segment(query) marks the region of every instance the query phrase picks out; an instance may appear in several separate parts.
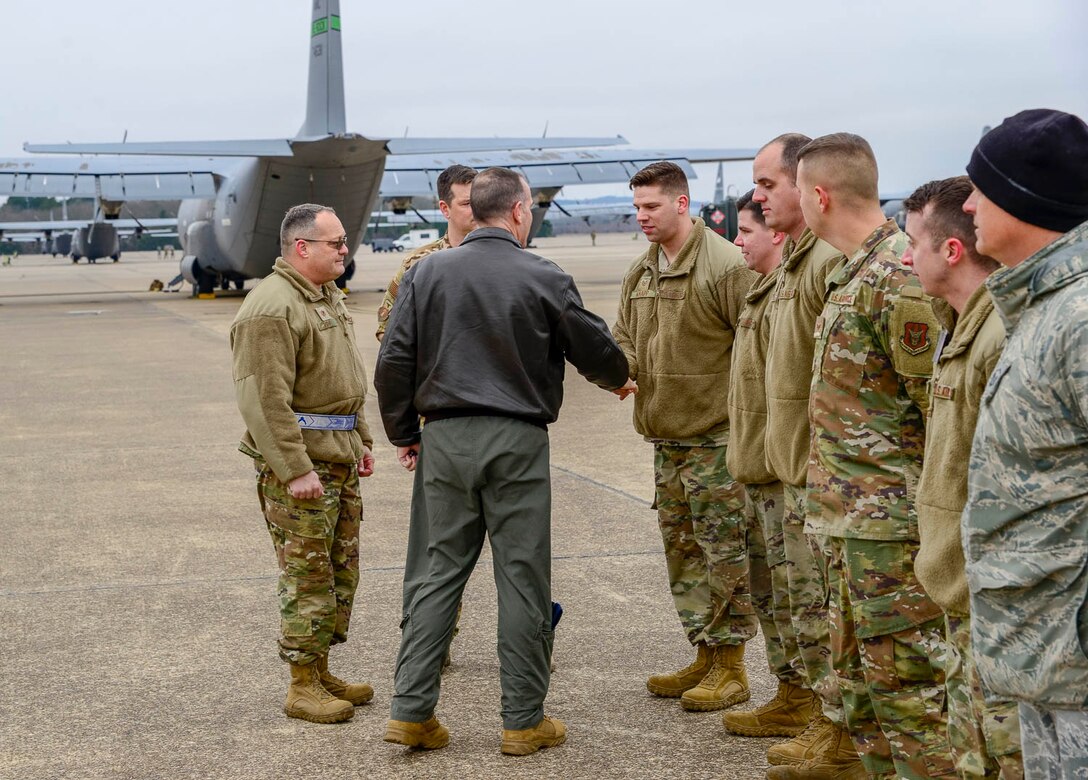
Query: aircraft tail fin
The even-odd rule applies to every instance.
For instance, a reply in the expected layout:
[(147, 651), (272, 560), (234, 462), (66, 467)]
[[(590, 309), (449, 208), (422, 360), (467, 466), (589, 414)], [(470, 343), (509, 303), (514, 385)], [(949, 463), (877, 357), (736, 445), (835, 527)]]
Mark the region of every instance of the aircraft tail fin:
[(299, 138), (309, 138), (346, 133), (346, 122), (341, 34), (340, 0), (314, 0), (310, 33), (310, 53), (306, 119), (299, 132)]

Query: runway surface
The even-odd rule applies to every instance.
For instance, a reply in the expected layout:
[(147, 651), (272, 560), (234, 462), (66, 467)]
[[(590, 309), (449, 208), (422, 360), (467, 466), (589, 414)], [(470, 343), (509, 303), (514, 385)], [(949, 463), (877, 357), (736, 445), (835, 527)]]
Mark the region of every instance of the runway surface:
[[(243, 427), (234, 403), (228, 333), (240, 295), (202, 302), (180, 294), (146, 292), (151, 279), (170, 280), (178, 262), (157, 260), (152, 253), (130, 253), (117, 262), (73, 266), (67, 259), (25, 255), (0, 270), (0, 504), (4, 508), (0, 552), (0, 779), (12, 778), (686, 778), (759, 778), (766, 768), (765, 751), (776, 739), (745, 739), (724, 734), (719, 713), (692, 714), (645, 692), (647, 675), (684, 666), (693, 657), (672, 607), (652, 500), (652, 448), (630, 428), (631, 401), (623, 402), (568, 372), (565, 405), (552, 431), (554, 597), (566, 610), (556, 636), (556, 666), (545, 711), (568, 723), (568, 744), (524, 758), (501, 756), (494, 583), (486, 549), (466, 592), (461, 629), (436, 713), (452, 734), (450, 747), (433, 753), (408, 751), (381, 741), (392, 690), (411, 476), (400, 468), (382, 432), (373, 392), (365, 410), (376, 439), (377, 472), (363, 484), (362, 574), (349, 642), (332, 650), (331, 666), (341, 677), (372, 682), (377, 696), (345, 725), (319, 725), (286, 718), (281, 711), (288, 673), (276, 654), (275, 560), (257, 503), (251, 462), (236, 450)], [(589, 307), (613, 322), (621, 274), (645, 242), (607, 233), (591, 248), (588, 235), (539, 240), (537, 251), (572, 272)], [(361, 249), (349, 303), (370, 376), (377, 351), (373, 318), (384, 288), (403, 256)], [(747, 661), (755, 707), (774, 693), (760, 637), (748, 644)]]

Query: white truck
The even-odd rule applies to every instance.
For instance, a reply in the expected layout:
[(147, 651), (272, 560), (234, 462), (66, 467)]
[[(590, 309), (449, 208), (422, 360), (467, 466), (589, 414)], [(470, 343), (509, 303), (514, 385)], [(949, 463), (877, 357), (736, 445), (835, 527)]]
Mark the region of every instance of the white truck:
[(436, 228), (425, 229), (411, 230), (394, 240), (392, 246), (397, 251), (411, 250), (421, 247), (438, 240), (440, 231)]

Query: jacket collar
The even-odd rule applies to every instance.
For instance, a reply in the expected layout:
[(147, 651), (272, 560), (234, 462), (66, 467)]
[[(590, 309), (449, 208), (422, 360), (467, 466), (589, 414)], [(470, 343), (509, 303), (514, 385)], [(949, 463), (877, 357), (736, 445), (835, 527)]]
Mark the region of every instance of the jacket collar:
[(283, 277), (297, 289), (303, 297), (312, 302), (316, 302), (326, 298), (332, 303), (336, 303), (339, 297), (344, 296), (335, 286), (334, 282), (329, 282), (317, 287), (282, 257), (278, 257), (274, 264), (273, 273)]
[(466, 236), (461, 245), (462, 246), (473, 241), (490, 238), (506, 240), (515, 245), (518, 249), (522, 249), (521, 244), (513, 234), (504, 228), (490, 227), (482, 227), (472, 231)]
[(873, 253), (883, 242), (900, 232), (899, 227), (894, 220), (888, 219), (868, 236), (860, 247), (855, 251), (829, 280), (829, 284), (843, 284), (855, 276)]
[[(670, 263), (667, 269), (660, 274), (663, 276), (681, 276), (689, 273), (705, 242), (705, 222), (700, 218), (693, 218), (693, 229), (674, 261)], [(651, 243), (643, 265), (655, 269), (659, 268), (659, 255), (661, 248), (658, 243)]]
[(814, 247), (818, 239), (807, 225), (795, 243), (792, 238), (787, 237), (786, 242), (783, 248), (783, 257), (782, 266), (784, 271), (789, 271), (793, 269), (805, 255), (809, 251)]
[(1034, 304), (1037, 299), (1062, 288), (1083, 277), (1088, 276), (1088, 221), (1060, 237), (1017, 266), (995, 272), (986, 282), (1007, 329), (1011, 330), (1018, 322), (1024, 309)]
[[(980, 285), (969, 298), (962, 313), (957, 318), (949, 305), (947, 309), (953, 312), (954, 325), (947, 324), (944, 317), (939, 317), (950, 334), (944, 347), (940, 354), (940, 360), (944, 361), (965, 352), (973, 342), (979, 331), (994, 309), (994, 302), (985, 283)], [(934, 299), (934, 313), (938, 311), (937, 301), (942, 299)]]
[(782, 271), (783, 266), (780, 264), (766, 274), (761, 276), (754, 282), (746, 294), (745, 299), (746, 303), (755, 303), (763, 297), (775, 287), (779, 276)]

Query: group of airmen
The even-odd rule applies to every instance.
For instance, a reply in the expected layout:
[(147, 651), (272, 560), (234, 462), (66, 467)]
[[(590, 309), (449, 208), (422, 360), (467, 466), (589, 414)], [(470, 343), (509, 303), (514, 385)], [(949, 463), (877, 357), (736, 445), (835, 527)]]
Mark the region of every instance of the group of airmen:
[[(849, 133), (777, 136), (753, 158), (753, 190), (740, 198), (735, 247), (691, 216), (687, 178), (672, 162), (652, 163), (630, 179), (639, 226), (650, 243), (623, 277), (618, 314), (595, 377), (584, 355), (566, 354), (588, 378), (622, 398), (634, 395), (633, 426), (654, 448), (655, 497), (670, 589), (695, 660), (681, 670), (649, 676), (647, 689), (691, 711), (722, 710), (725, 731), (743, 737), (784, 737), (768, 750), (769, 778), (1088, 777), (1088, 125), (1069, 113), (1037, 109), (1020, 112), (981, 138), (963, 176), (923, 184), (906, 201), (906, 232), (881, 212), (875, 155), (865, 139)], [(370, 686), (345, 683), (327, 671), (328, 648), (345, 637), (358, 570), (358, 478), (373, 471), (372, 440), (361, 413), (366, 386), (347, 311), (332, 284), (342, 270), (347, 238), (331, 210), (314, 207), (285, 229), (278, 284), (249, 295), (232, 328), (236, 388), (249, 431), (241, 449), (256, 459), (260, 500), (281, 564), (281, 656), (293, 666), (287, 714), (325, 722), (343, 720), (374, 694)], [(438, 275), (412, 271), (436, 253), (476, 241), (465, 262), (501, 234), (524, 247), (530, 198), (523, 179), (484, 230), (475, 218), (482, 203), (493, 205), (498, 178), (488, 170), (488, 192), (474, 193), (475, 170), (453, 165), (439, 177), (440, 207), (450, 226), (445, 237), (407, 257), (379, 310), (378, 340), (397, 316), (402, 285), (423, 296)], [(436, 510), (419, 516), (424, 481), (417, 477), (405, 580), (405, 622), (434, 566)], [(415, 469), (419, 435), (398, 438), (386, 408), (393, 356), (423, 320), (399, 313), (397, 347), (384, 342), (379, 358), (379, 403), (402, 464)], [(533, 668), (544, 687), (528, 708), (533, 717), (503, 734), (520, 754), (563, 742), (566, 728), (541, 713), (548, 675)], [(391, 722), (386, 740), (433, 749), (449, 742), (431, 703)], [(759, 630), (778, 693), (755, 709), (732, 709), (750, 698), (743, 651)], [(297, 320), (279, 314), (293, 286), (308, 311)], [(435, 658), (446, 656), (456, 617), (430, 640)], [(397, 693), (413, 651), (406, 637), (398, 664)], [(285, 360), (268, 365), (267, 354), (276, 342), (288, 343)], [(615, 346), (627, 360), (627, 382), (616, 376)], [(595, 320), (567, 293), (593, 339)], [(334, 239), (294, 237), (300, 226)], [(462, 414), (434, 414), (435, 428)], [(329, 375), (347, 377), (330, 392)]]

